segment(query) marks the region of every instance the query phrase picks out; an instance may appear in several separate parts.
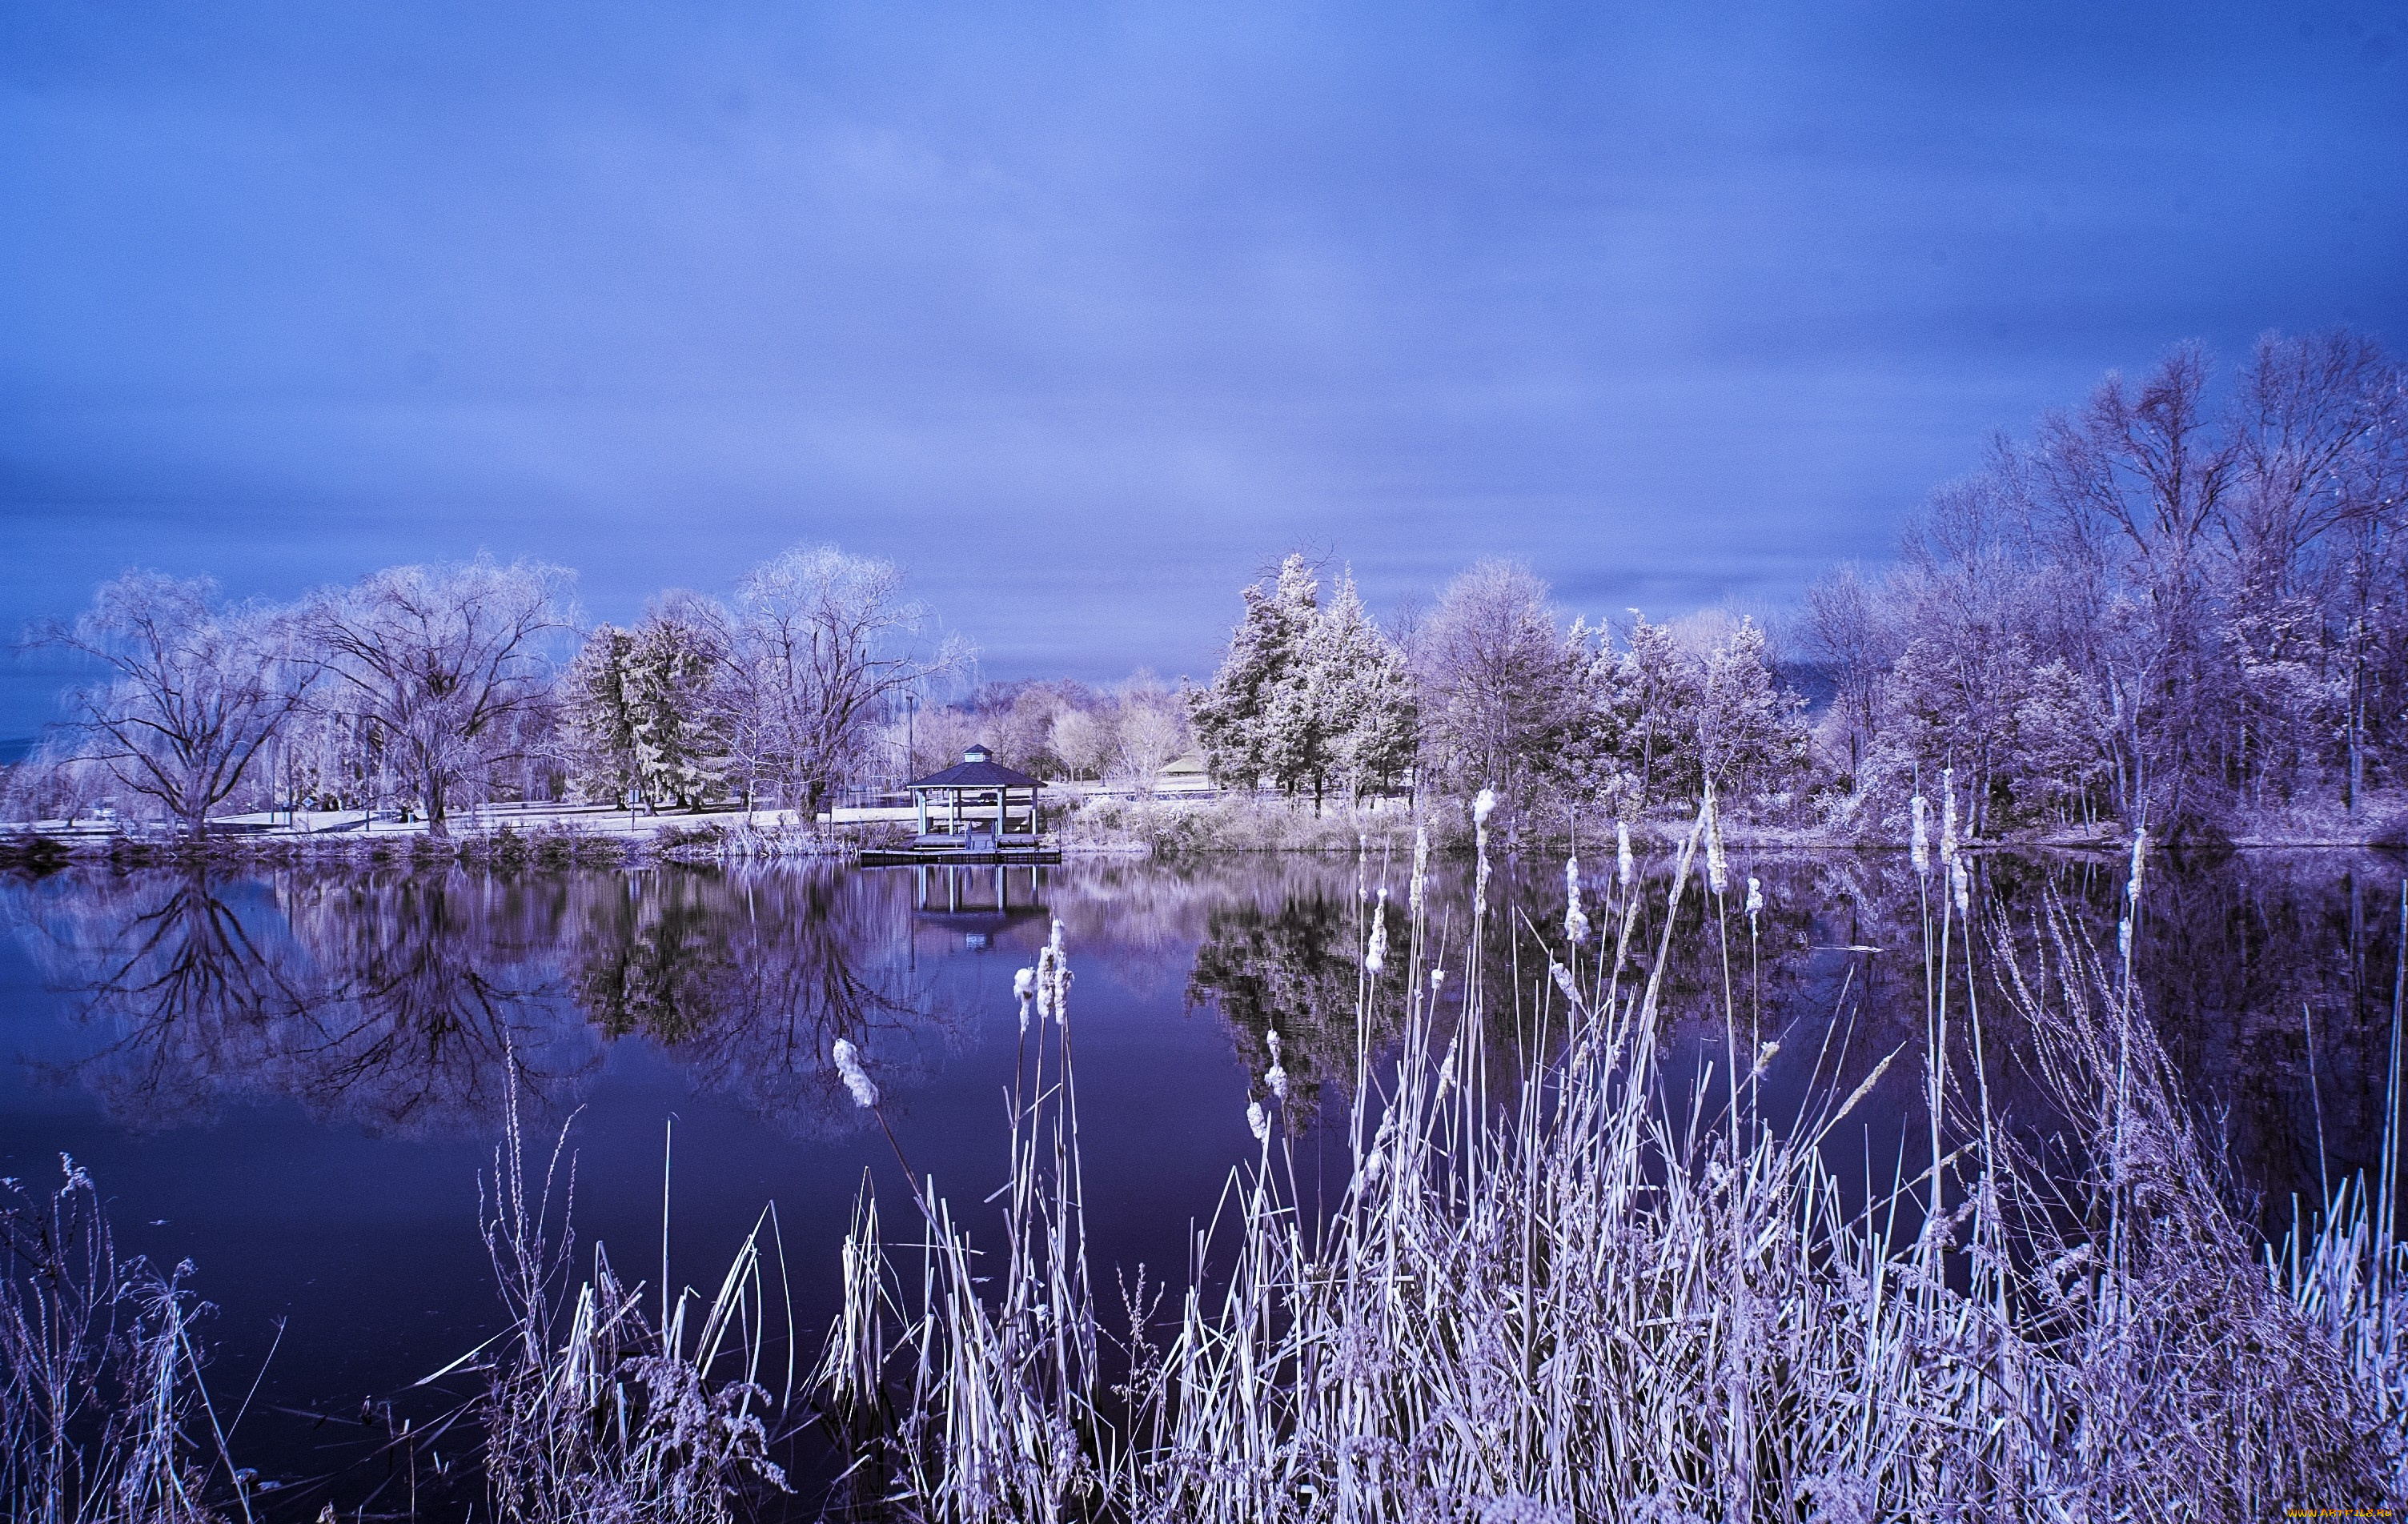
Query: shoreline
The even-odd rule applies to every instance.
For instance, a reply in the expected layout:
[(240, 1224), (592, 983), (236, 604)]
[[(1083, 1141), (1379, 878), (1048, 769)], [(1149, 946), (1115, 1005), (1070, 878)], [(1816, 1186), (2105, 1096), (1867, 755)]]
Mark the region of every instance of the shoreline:
[[(353, 864), (364, 867), (451, 864), (505, 868), (637, 868), (672, 862), (699, 865), (789, 861), (851, 863), (891, 833), (852, 824), (748, 826), (711, 817), (645, 818), (630, 830), (621, 811), (616, 829), (597, 829), (582, 822), (507, 820), (435, 835), (422, 822), (375, 831), (245, 830), (192, 840), (163, 832), (86, 828), (66, 832), (43, 824), (0, 822), (0, 870), (42, 873), (78, 866)], [(1167, 841), (1140, 838), (1060, 840), (1064, 862), (1254, 856), (1348, 857), (1361, 845), (1323, 828), (1319, 840)], [(2186, 849), (2215, 852), (2346, 851), (2401, 856), (2404, 847), (2386, 820), (2358, 833), (2242, 833)], [(1727, 847), (1758, 853), (1876, 855), (1907, 852), (1906, 843), (1795, 829), (1731, 826), (1722, 833)], [(1965, 839), (1967, 853), (2116, 857), (2129, 852), (2130, 836), (2048, 834)], [(1687, 832), (1668, 822), (1649, 822), (1632, 834), (1643, 851), (1677, 849)], [(1573, 845), (1559, 833), (1529, 839), (1514, 849), (1518, 855), (1565, 853)], [(1395, 848), (1402, 833), (1382, 820), (1379, 834), (1363, 836), (1370, 847)], [(1443, 857), (1464, 856), (1469, 844), (1448, 839), (1435, 845)], [(1611, 860), (1611, 843), (1582, 843), (1581, 848)]]

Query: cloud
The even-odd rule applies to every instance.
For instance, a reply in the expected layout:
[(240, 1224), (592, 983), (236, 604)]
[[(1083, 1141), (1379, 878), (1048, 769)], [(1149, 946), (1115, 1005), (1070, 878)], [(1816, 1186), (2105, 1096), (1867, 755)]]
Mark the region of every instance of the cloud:
[(2192, 334), (2236, 350), (2258, 329), (2353, 321), (2399, 337), (2408, 151), (2393, 72), (2341, 12), (2308, 31), (2245, 11), (1751, 7), (1615, 17), (1590, 7), (275, 7), (18, 8), (0, 26), (0, 497), (20, 557), (0, 581), (0, 621), (72, 607), (127, 551), (279, 593), (396, 558), (523, 550), (580, 565), (591, 611), (624, 618), (662, 584), (717, 587), (792, 538), (827, 538), (901, 558), (999, 671), (1197, 670), (1211, 660), (1242, 579), (1266, 553), (1306, 538), (1336, 545), (1382, 606), (1488, 550), (1526, 555), (1570, 595), (1685, 603), (1788, 595), (1825, 558), (1883, 553), (1901, 509), (1971, 461), (1980, 440)]

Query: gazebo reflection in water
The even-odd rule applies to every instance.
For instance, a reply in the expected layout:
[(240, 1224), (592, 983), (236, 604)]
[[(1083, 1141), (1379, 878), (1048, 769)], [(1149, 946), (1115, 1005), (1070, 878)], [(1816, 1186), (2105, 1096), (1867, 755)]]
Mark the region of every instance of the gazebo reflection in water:
[(1040, 920), (1051, 913), (1042, 899), (1045, 871), (1041, 866), (917, 865), (911, 870), (915, 879), (915, 920), (959, 933), (968, 950), (986, 950), (1005, 928), (1023, 921)]

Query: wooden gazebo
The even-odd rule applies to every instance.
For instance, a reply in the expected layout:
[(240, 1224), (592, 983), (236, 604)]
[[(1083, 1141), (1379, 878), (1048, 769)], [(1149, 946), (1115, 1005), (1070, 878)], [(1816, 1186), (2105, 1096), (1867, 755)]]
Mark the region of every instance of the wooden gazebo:
[(909, 784), (918, 826), (907, 861), (1001, 862), (1039, 861), (1041, 848), (1041, 807), (1038, 796), (1045, 786), (1040, 780), (993, 762), (990, 748), (979, 744), (967, 749), (963, 762)]

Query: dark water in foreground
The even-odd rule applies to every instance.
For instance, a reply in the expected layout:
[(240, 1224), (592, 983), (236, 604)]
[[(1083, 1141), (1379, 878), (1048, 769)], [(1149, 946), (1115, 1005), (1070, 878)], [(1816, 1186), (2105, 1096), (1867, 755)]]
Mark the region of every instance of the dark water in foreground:
[[(1255, 1157), (1243, 1115), (1274, 1028), (1285, 1038), (1297, 1174), (1344, 1174), (1340, 1117), (1351, 1083), (1364, 900), (1380, 864), (1252, 857), (1188, 866), (1095, 863), (1048, 870), (415, 872), (75, 873), (0, 882), (0, 1174), (48, 1186), (67, 1151), (108, 1197), (122, 1248), (196, 1266), (222, 1403), (257, 1385), (235, 1447), (267, 1476), (299, 1478), (336, 1467), (359, 1433), (309, 1419), (394, 1396), (494, 1332), (501, 1315), (479, 1228), (478, 1171), (490, 1167), (511, 1086), (535, 1133), (569, 1126), (580, 1241), (603, 1240), (629, 1277), (659, 1275), (665, 1144), (670, 1129), (668, 1276), (710, 1288), (766, 1204), (775, 1202), (807, 1362), (837, 1289), (837, 1246), (866, 1172), (894, 1214), (906, 1199), (894, 1147), (843, 1093), (827, 1056), (840, 1035), (867, 1054), (904, 1155), (968, 1213), (999, 1182), (1018, 1018), (1009, 984), (1058, 916), (1071, 953), (1088, 1217), (1099, 1273), (1142, 1261), (1183, 1277), (1194, 1223), (1210, 1218), (1230, 1168)], [(2382, 1127), (2401, 889), (2397, 863), (2344, 854), (2243, 854), (2214, 863), (2158, 863), (2138, 942), (2148, 1004), (2265, 1221), (2288, 1221), (2290, 1193), (2373, 1164)], [(1770, 904), (1753, 945), (1736, 910), (1726, 925), (1742, 1018), (1784, 1046), (1764, 1081), (1772, 1111), (1803, 1099), (1818, 1061), (1850, 1082), (1896, 1046), (1920, 1052), (1925, 990), (1916, 883), (1903, 858), (1800, 853), (1733, 864), (1762, 878)], [(2014, 934), (2056, 896), (2112, 949), (2122, 862), (1989, 858), (1981, 872), (1993, 923)], [(1703, 922), (1681, 932), (1667, 976), (1676, 1076), (1723, 1050), (1722, 953)], [(1912, 1167), (1922, 1115), (1916, 1066), (1903, 1061), (1852, 1125), (1850, 1147)], [(1533, 922), (1560, 925), (1560, 863), (1523, 862), (1513, 876)], [(1486, 949), (1494, 990), (1542, 977), (1545, 959), (1527, 936)], [(1461, 936), (1463, 886), (1446, 877), (1432, 903)], [(1991, 1065), (2010, 1106), (2021, 1090), (2012, 1045)], [(1660, 893), (1641, 922), (1652, 953)]]

